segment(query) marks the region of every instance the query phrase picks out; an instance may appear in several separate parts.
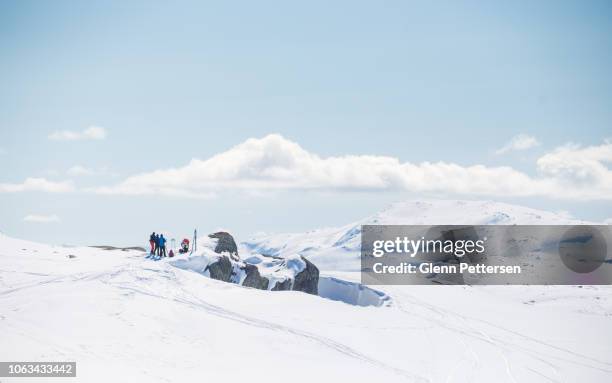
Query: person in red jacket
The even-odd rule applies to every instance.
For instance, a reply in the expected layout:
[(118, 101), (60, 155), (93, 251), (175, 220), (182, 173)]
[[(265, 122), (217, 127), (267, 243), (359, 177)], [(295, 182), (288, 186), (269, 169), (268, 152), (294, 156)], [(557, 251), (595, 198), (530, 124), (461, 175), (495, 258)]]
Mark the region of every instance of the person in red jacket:
[(150, 247), (151, 245), (150, 255), (154, 255), (155, 253), (156, 240), (155, 236), (155, 232), (153, 232), (150, 237)]
[(183, 254), (188, 252), (189, 250), (189, 240), (185, 238), (181, 243), (181, 248), (179, 249), (179, 253)]

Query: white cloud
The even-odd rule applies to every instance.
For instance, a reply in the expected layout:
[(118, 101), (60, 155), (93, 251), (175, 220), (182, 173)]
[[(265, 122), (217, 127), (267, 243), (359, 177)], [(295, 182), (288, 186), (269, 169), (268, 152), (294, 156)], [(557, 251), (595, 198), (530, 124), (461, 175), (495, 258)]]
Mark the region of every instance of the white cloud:
[[(612, 171), (607, 167), (612, 160), (612, 142), (606, 141), (600, 145), (584, 147), (572, 144), (559, 147), (536, 160), (535, 177), (507, 166), (493, 167), (478, 164), (467, 166), (446, 162), (403, 163), (393, 156), (351, 155), (332, 157), (321, 157), (278, 135), (269, 135), (260, 139), (251, 139), (205, 160), (193, 159), (184, 167), (165, 169), (134, 175), (115, 185), (82, 190), (102, 194), (135, 195), (154, 194), (195, 198), (210, 198), (224, 192), (236, 190), (255, 194), (273, 190), (324, 190), (328, 191), (385, 190), (500, 197), (536, 196), (583, 200), (612, 200)], [(54, 182), (43, 178), (28, 178), (21, 183), (0, 183), (0, 192), (10, 193), (32, 191), (59, 193), (76, 191), (71, 181)], [(76, 165), (67, 172), (73, 176), (100, 174), (101, 170)]]
[(44, 178), (27, 178), (21, 183), (0, 183), (0, 193), (11, 193), (33, 191), (48, 192), (53, 193), (70, 192), (74, 190), (74, 186), (70, 181), (56, 182), (50, 181)]
[(56, 215), (39, 215), (31, 214), (31, 215), (24, 216), (23, 221), (27, 222), (40, 223), (55, 223), (60, 221), (60, 218)]
[(612, 176), (609, 169), (604, 165), (612, 156), (612, 145), (607, 142), (603, 145), (584, 148), (572, 146), (560, 148), (540, 158), (537, 163), (538, 177), (533, 177), (509, 167), (488, 167), (484, 165), (463, 166), (446, 162), (402, 163), (395, 157), (364, 155), (352, 155), (324, 158), (305, 150), (297, 144), (278, 135), (269, 135), (260, 139), (250, 139), (228, 150), (205, 160), (193, 159), (184, 167), (158, 170), (129, 177), (117, 185), (94, 189), (96, 193), (133, 195), (154, 194), (193, 197), (210, 197), (220, 192), (231, 190), (253, 191), (291, 189), (316, 190), (396, 190), (474, 195), (505, 196), (544, 196), (575, 199), (612, 199)]
[(74, 166), (73, 166), (67, 170), (67, 174), (71, 176), (90, 176), (95, 174), (96, 173), (94, 169), (88, 168), (80, 165), (76, 165)]
[(494, 152), (499, 155), (512, 151), (520, 151), (529, 149), (540, 145), (539, 141), (535, 137), (524, 134), (519, 134), (511, 139), (508, 143), (499, 149)]
[(603, 145), (584, 147), (574, 144), (570, 144), (557, 148), (551, 152), (544, 155), (537, 160), (537, 167), (541, 174), (555, 179), (564, 185), (572, 187), (562, 192), (568, 194), (576, 194), (577, 189), (583, 191), (577, 197), (587, 197), (597, 195), (601, 193), (608, 193), (607, 199), (612, 199), (612, 172), (607, 165), (612, 162), (612, 142), (606, 140)]
[(91, 126), (81, 132), (64, 130), (65, 131), (56, 131), (50, 134), (48, 137), (50, 140), (63, 141), (92, 140), (102, 140), (106, 138), (107, 132), (105, 128), (95, 126)]

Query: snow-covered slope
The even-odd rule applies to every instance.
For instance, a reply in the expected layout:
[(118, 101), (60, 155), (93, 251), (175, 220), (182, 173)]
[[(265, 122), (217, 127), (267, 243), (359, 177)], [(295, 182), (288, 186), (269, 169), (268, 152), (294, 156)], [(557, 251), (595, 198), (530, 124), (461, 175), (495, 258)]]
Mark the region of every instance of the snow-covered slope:
[(481, 225), (504, 225), (521, 224), (526, 225), (551, 224), (579, 224), (585, 222), (558, 214), (499, 202), (485, 201), (431, 200), (427, 201), (410, 201), (393, 204), (386, 209), (372, 216), (338, 228), (327, 228), (301, 233), (277, 234), (259, 234), (243, 242), (242, 246), (247, 250), (270, 255), (302, 254), (324, 270), (349, 271), (358, 271), (360, 267), (359, 257), (361, 225), (368, 224), (395, 225), (441, 225), (458, 224)]
[[(387, 304), (363, 307), (348, 299), (359, 287), (357, 273), (323, 268), (327, 293), (338, 294), (342, 302), (293, 291), (274, 292), (252, 289), (206, 278), (202, 274), (177, 268), (169, 261), (150, 261), (137, 251), (108, 251), (99, 249), (54, 247), (0, 236), (0, 360), (76, 361), (79, 382), (196, 382), (209, 381), (242, 382), (384, 381), (391, 382), (612, 382), (612, 290), (607, 287), (550, 286), (546, 287), (380, 286), (389, 298)], [(563, 223), (563, 217), (504, 205), (484, 203), (472, 207), (490, 206), (489, 215), (479, 209), (471, 212), (460, 203), (443, 202), (445, 209), (439, 209), (430, 201), (421, 211), (412, 202), (370, 218), (381, 222), (416, 223), (406, 217), (418, 217), (425, 223), (481, 223), (498, 212), (508, 214), (515, 223)], [(292, 236), (320, 249), (333, 245), (355, 225)], [(436, 211), (447, 210), (447, 218), (433, 217)], [(284, 248), (302, 246), (293, 241)]]

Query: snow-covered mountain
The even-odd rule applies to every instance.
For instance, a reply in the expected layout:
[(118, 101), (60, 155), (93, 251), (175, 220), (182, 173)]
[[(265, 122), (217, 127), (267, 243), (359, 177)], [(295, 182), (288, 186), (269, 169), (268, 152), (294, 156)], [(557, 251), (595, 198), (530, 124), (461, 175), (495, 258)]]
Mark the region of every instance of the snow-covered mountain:
[(492, 201), (421, 200), (396, 203), (374, 215), (338, 228), (325, 228), (302, 233), (274, 234), (259, 234), (243, 242), (243, 247), (247, 250), (270, 255), (282, 256), (286, 254), (299, 254), (305, 256), (324, 270), (347, 271), (358, 271), (360, 267), (360, 258), (359, 260), (361, 225), (369, 224), (390, 225), (447, 225), (451, 224), (486, 225), (504, 225), (521, 224), (525, 225), (554, 224), (580, 224), (585, 222), (560, 214)]
[(68, 381), (93, 382), (199, 382), (203, 381), (250, 382), (376, 381), (397, 382), (603, 382), (612, 381), (612, 290), (607, 286), (509, 286), (380, 286), (380, 290), (367, 289), (357, 283), (359, 276), (344, 259), (355, 251), (360, 223), (572, 223), (577, 222), (555, 214), (490, 202), (429, 201), (401, 203), (365, 220), (344, 227), (299, 234), (260, 237), (248, 241), (240, 250), (244, 260), (251, 251), (270, 250), (280, 255), (301, 252), (322, 269), (318, 296), (295, 291), (264, 291), (209, 279), (196, 269), (175, 267), (172, 260), (151, 261), (141, 252), (78, 247), (62, 247), (33, 243), (0, 235), (0, 361), (77, 361), (77, 378)]

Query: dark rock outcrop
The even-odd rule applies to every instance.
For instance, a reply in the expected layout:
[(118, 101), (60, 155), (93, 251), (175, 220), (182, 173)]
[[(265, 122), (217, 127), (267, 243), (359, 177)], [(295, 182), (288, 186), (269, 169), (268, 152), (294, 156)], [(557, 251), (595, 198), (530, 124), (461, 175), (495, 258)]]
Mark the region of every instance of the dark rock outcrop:
[(302, 261), (307, 265), (303, 270), (296, 274), (295, 278), (291, 279), (286, 279), (282, 282), (278, 282), (270, 289), (273, 291), (282, 291), (289, 290), (300, 291), (311, 294), (318, 295), (319, 269), (304, 257), (300, 257)]
[(271, 291), (282, 291), (291, 290), (292, 282), (291, 284), (292, 280), (291, 279), (287, 279), (281, 282), (277, 282), (274, 287), (272, 287)]
[(230, 255), (235, 255), (235, 258), (239, 259), (237, 246), (232, 235), (226, 232), (218, 232), (209, 235), (210, 238), (214, 238), (218, 239), (217, 245), (214, 250), (215, 252), (220, 254), (227, 251)]
[[(267, 290), (270, 286), (270, 279), (261, 275), (260, 267), (266, 273), (274, 275), (278, 272), (285, 276), (287, 270), (297, 271), (305, 265), (304, 269), (276, 283), (270, 289), (274, 291), (293, 290), (318, 295), (319, 269), (305, 258), (297, 255), (286, 258), (257, 255), (251, 258), (259, 257), (259, 261), (250, 259), (250, 263), (240, 260), (236, 243), (232, 235), (226, 232), (218, 232), (209, 235), (210, 238), (218, 239), (213, 252), (221, 255), (206, 267), (211, 278), (227, 282), (239, 283), (244, 286), (258, 289)], [(241, 271), (246, 274), (245, 278), (240, 282)]]
[(206, 268), (209, 272), (211, 278), (214, 279), (223, 281), (230, 282), (232, 274), (232, 264), (230, 260), (227, 256), (220, 256), (216, 262), (209, 264)]
[(306, 268), (297, 274), (293, 283), (292, 290), (298, 291), (302, 291), (311, 294), (318, 295), (318, 291), (319, 271), (317, 267), (312, 263), (302, 256), (301, 258), (306, 264)]
[(246, 287), (250, 287), (258, 289), (267, 290), (269, 282), (268, 278), (262, 277), (259, 272), (258, 268), (254, 265), (249, 264), (245, 264), (244, 269), (246, 276), (242, 284), (242, 285)]
[(94, 246), (89, 246), (89, 247), (112, 251), (113, 250), (130, 251), (130, 250), (142, 252), (146, 252), (145, 248), (141, 247), (134, 246), (132, 247), (119, 247), (104, 245), (96, 245)]

